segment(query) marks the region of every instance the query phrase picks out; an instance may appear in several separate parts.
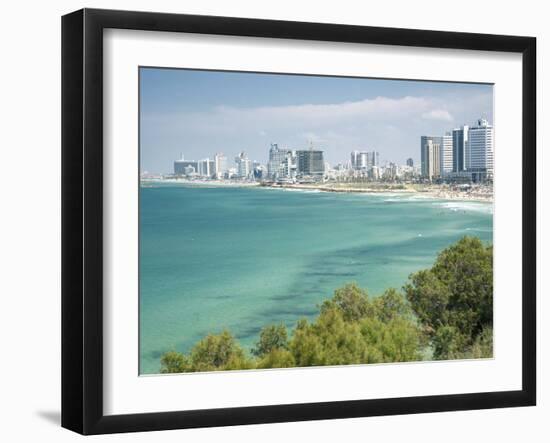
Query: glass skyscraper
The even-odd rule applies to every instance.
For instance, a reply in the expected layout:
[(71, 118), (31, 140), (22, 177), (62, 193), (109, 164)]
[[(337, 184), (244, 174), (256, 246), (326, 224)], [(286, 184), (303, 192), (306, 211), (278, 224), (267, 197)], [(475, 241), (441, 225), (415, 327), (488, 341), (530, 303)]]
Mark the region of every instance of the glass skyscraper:
[(466, 125), (460, 128), (453, 129), (452, 134), (453, 163), (452, 171), (456, 173), (464, 171), (467, 169), (466, 159), (467, 157), (468, 127)]

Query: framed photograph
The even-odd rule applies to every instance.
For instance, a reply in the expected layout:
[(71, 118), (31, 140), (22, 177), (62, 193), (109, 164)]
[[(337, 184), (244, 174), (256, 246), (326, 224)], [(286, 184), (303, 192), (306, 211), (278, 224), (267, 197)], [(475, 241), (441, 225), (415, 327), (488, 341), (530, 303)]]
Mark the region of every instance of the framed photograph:
[(536, 404), (536, 147), (535, 38), (236, 18), (84, 9), (62, 17), (62, 426), (83, 434), (92, 434), (522, 406)]

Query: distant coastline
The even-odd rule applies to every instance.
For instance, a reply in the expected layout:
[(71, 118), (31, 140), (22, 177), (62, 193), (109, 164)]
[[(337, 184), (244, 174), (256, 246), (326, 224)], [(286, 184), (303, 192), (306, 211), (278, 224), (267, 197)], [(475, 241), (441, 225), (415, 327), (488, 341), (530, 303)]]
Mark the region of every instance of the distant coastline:
[(323, 183), (325, 184), (271, 184), (266, 186), (274, 188), (288, 189), (317, 190), (325, 192), (344, 193), (387, 194), (385, 193), (398, 194), (404, 194), (420, 196), (428, 198), (448, 200), (473, 201), (488, 203), (493, 203), (493, 197), (492, 188), (486, 187), (474, 188), (474, 190), (458, 190), (445, 185), (398, 185), (398, 186), (374, 184)]
[(448, 185), (426, 184), (389, 184), (377, 182), (353, 183), (330, 182), (326, 183), (276, 183), (256, 182), (237, 180), (192, 180), (176, 178), (168, 178), (164, 179), (154, 178), (152, 179), (141, 179), (141, 185), (145, 187), (161, 183), (179, 184), (191, 187), (235, 187), (242, 188), (259, 187), (277, 189), (316, 191), (336, 193), (388, 194), (405, 194), (434, 199), (468, 201), (488, 203), (493, 203), (493, 190), (491, 185), (475, 185), (468, 188)]
[(144, 179), (140, 179), (141, 186), (150, 186), (156, 184), (161, 184), (165, 183), (178, 184), (190, 187), (240, 187), (256, 187), (261, 186), (261, 182), (256, 182), (237, 180), (229, 180), (225, 179), (221, 180), (213, 179), (195, 179), (191, 180), (182, 178), (150, 178)]

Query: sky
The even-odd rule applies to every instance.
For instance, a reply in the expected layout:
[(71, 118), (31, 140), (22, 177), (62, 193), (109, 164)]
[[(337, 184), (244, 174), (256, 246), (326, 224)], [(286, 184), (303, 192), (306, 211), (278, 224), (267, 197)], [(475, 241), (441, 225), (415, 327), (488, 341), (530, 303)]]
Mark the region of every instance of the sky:
[(154, 68), (140, 68), (140, 159), (142, 172), (169, 173), (173, 171), (173, 162), (182, 156), (189, 160), (212, 158), (216, 152), (223, 152), (230, 160), (244, 150), (251, 159), (267, 164), (270, 142), (293, 149), (307, 149), (311, 144), (325, 153), (325, 160), (334, 165), (348, 162), (352, 150), (378, 150), (382, 164), (390, 161), (403, 165), (409, 156), (417, 163), (420, 159), (420, 135), (440, 135), (463, 124), (473, 125), (481, 116), (493, 124), (493, 85), (481, 84), (375, 79), (174, 69)]

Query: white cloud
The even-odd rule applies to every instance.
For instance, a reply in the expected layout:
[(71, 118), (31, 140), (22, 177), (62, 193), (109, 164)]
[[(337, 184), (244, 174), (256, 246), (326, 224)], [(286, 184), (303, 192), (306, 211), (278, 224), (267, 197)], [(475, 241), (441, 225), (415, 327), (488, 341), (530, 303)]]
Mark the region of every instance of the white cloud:
[[(142, 119), (142, 135), (144, 164), (164, 153), (165, 163), (170, 168), (172, 158), (184, 150), (188, 158), (202, 158), (220, 150), (231, 154), (245, 149), (252, 158), (265, 162), (270, 141), (295, 148), (305, 147), (311, 141), (325, 150), (328, 160), (332, 162), (346, 161), (352, 149), (378, 149), (387, 160), (401, 161), (405, 158), (418, 155), (419, 136), (429, 134), (441, 134), (453, 128), (454, 122), (470, 122), (484, 113), (492, 112), (492, 94), (475, 94), (428, 96), (378, 97), (355, 101), (321, 104), (306, 103), (293, 105), (248, 107), (220, 106), (201, 111), (158, 113), (144, 113)], [(147, 166), (151, 171), (155, 167)]]
[(423, 97), (415, 97), (408, 96), (400, 98), (379, 97), (359, 101), (330, 104), (307, 104), (280, 106), (270, 106), (250, 108), (239, 108), (223, 106), (216, 107), (210, 118), (223, 120), (232, 119), (249, 122), (266, 121), (272, 124), (277, 122), (294, 125), (298, 123), (330, 122), (368, 117), (372, 119), (386, 118), (390, 115), (396, 118), (401, 116), (414, 114), (430, 108), (430, 101)]
[(434, 109), (427, 112), (426, 112), (422, 114), (422, 118), (430, 120), (449, 121), (453, 121), (453, 117), (452, 116), (447, 110), (441, 109)]
[(379, 97), (357, 101), (327, 104), (307, 104), (242, 108), (227, 106), (218, 106), (208, 111), (164, 114), (164, 113), (144, 115), (144, 123), (149, 127), (153, 127), (162, 132), (203, 135), (208, 138), (217, 134), (221, 136), (236, 136), (251, 132), (264, 136), (268, 134), (278, 138), (281, 132), (305, 133), (323, 131), (331, 129), (336, 132), (360, 130), (368, 123), (386, 124), (389, 120), (398, 125), (400, 121), (416, 119), (437, 106), (431, 98), (406, 96), (399, 98)]

